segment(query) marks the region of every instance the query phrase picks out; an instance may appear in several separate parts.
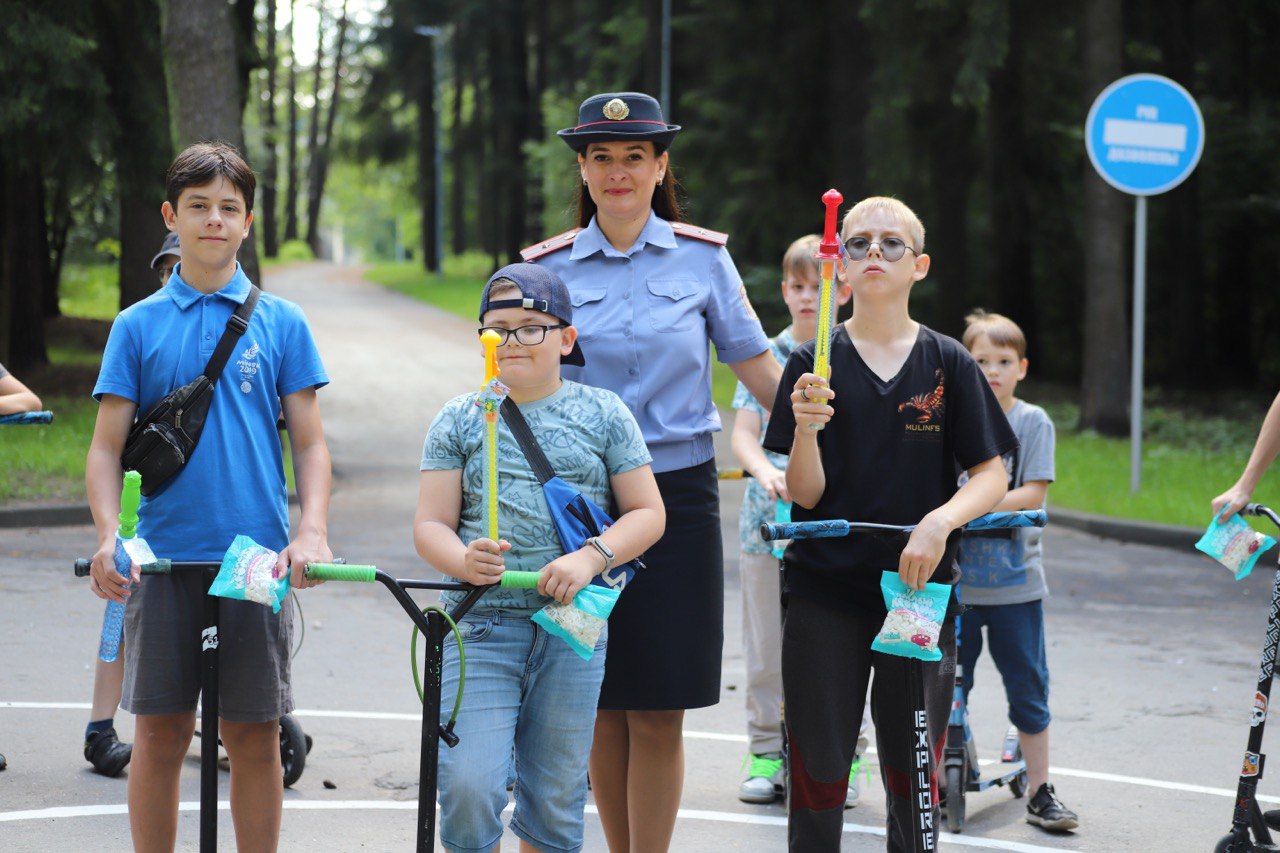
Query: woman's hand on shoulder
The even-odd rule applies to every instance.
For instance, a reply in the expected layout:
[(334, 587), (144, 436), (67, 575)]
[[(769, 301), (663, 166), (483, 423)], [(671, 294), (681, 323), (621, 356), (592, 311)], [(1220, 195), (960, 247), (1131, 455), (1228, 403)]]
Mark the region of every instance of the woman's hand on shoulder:
[(805, 373), (798, 378), (790, 395), (794, 419), (799, 434), (810, 434), (822, 429), (831, 419), (835, 411), (828, 402), (835, 397), (835, 392), (827, 385), (827, 381), (814, 373)]
[(555, 559), (542, 570), (537, 592), (551, 597), (564, 604), (569, 604), (577, 593), (593, 580), (603, 569), (602, 557), (593, 548), (586, 546), (578, 550)]
[(505, 540), (497, 542), (487, 538), (479, 538), (469, 543), (466, 548), (460, 580), (478, 586), (493, 585), (500, 581), (505, 570), (502, 554), (511, 549), (511, 544)]

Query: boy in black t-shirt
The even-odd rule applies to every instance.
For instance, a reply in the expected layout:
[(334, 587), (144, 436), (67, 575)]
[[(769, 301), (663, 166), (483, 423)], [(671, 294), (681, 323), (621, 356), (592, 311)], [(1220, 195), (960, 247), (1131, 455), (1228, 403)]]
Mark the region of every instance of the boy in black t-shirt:
[[(831, 383), (814, 374), (814, 343), (804, 344), (789, 357), (763, 446), (791, 456), (786, 482), (793, 499), (793, 520), (840, 519), (917, 526), (900, 552), (893, 540), (859, 535), (836, 539), (794, 540), (785, 553), (782, 665), (790, 757), (789, 845), (792, 851), (839, 851), (846, 785), (872, 668), (877, 671), (870, 698), (882, 775), (888, 794), (887, 850), (912, 849), (910, 789), (911, 719), (906, 696), (907, 659), (870, 651), (887, 611), (879, 585), (882, 570), (894, 570), (915, 590), (929, 581), (954, 584), (957, 535), (963, 524), (991, 510), (1006, 493), (1007, 483), (1001, 456), (1018, 442), (979, 368), (959, 343), (912, 320), (907, 307), (912, 284), (926, 277), (931, 259), (923, 253), (924, 228), (911, 209), (895, 199), (875, 197), (862, 200), (843, 218), (842, 237), (849, 255), (840, 274), (853, 285), (854, 316), (834, 330), (831, 345)], [(944, 659), (923, 664), (928, 726), (936, 760), (943, 746), (954, 679), (955, 647), (953, 621), (946, 619), (939, 644)], [(958, 470), (967, 470), (970, 479), (957, 490)], [(931, 784), (937, 803), (936, 775)]]

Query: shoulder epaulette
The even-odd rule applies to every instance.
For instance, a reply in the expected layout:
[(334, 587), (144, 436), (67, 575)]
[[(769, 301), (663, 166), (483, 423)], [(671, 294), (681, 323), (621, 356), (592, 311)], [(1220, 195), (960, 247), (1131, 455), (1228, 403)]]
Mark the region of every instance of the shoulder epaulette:
[(527, 262), (559, 250), (571, 245), (583, 228), (578, 227), (522, 249), (520, 253), (523, 260)]
[(670, 222), (674, 233), (681, 236), (689, 237), (724, 246), (727, 242), (729, 236), (727, 233), (719, 232), (682, 222)]

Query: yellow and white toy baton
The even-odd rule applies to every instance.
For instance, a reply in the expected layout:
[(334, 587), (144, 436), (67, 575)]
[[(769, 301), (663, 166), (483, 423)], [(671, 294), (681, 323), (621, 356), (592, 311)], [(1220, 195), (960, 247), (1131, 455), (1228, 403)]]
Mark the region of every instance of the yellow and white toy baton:
[(496, 359), (496, 349), (499, 343), (499, 335), (491, 329), (483, 332), (479, 338), (485, 349), (485, 378), (475, 404), (483, 409), (486, 423), (487, 472), (486, 479), (488, 538), (498, 543), (498, 513), (497, 424), (500, 407), (510, 390), (496, 378), (500, 372)]

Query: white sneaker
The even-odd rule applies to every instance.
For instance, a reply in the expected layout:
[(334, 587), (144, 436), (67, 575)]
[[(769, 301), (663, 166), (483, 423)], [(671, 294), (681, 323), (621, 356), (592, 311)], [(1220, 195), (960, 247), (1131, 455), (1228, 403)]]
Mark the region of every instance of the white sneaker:
[(785, 773), (784, 763), (780, 753), (749, 754), (743, 763), (747, 770), (747, 778), (741, 783), (738, 797), (741, 802), (757, 804), (767, 804), (772, 803), (781, 797), (784, 791)]
[(860, 795), (859, 774), (865, 771), (869, 782), (871, 774), (864, 756), (857, 756), (852, 764), (848, 780), (848, 785), (845, 805), (846, 809), (855, 807)]

